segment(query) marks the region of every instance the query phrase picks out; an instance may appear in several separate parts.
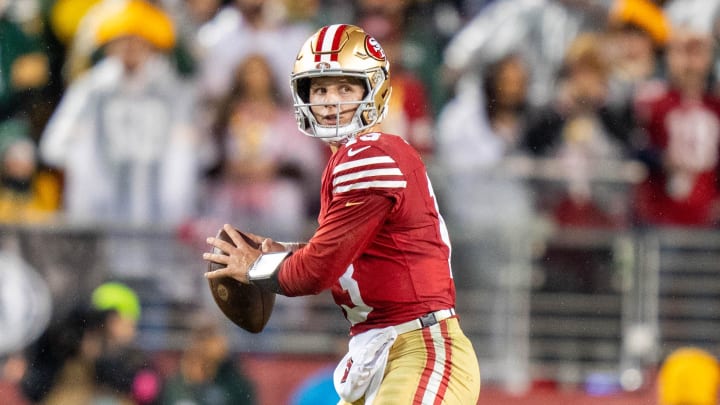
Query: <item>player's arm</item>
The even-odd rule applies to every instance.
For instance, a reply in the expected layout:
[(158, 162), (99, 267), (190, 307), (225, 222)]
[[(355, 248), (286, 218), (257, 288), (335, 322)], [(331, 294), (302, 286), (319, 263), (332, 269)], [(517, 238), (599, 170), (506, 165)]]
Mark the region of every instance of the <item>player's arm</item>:
[(363, 251), (374, 238), (386, 219), (393, 206), (393, 199), (381, 194), (370, 193), (354, 198), (350, 196), (334, 200), (325, 219), (307, 245), (290, 256), (283, 262), (278, 273), (278, 281), (285, 295), (292, 296), (316, 294), (331, 287), (334, 282), (346, 271), (348, 267)]
[(266, 290), (289, 296), (307, 295), (316, 294), (330, 287), (344, 272), (376, 235), (393, 206), (393, 200), (387, 196), (372, 193), (355, 198), (336, 199), (331, 205), (325, 220), (320, 226), (313, 237), (307, 244), (294, 246), (289, 243), (274, 242), (270, 239), (248, 234), (254, 242), (261, 245), (260, 253), (242, 240), (238, 232), (228, 225), (224, 228), (234, 241), (235, 246), (214, 238), (209, 238), (208, 243), (222, 250), (225, 254), (204, 253), (204, 259), (226, 265), (226, 267), (205, 275), (209, 278), (232, 277), (242, 282), (255, 284)]

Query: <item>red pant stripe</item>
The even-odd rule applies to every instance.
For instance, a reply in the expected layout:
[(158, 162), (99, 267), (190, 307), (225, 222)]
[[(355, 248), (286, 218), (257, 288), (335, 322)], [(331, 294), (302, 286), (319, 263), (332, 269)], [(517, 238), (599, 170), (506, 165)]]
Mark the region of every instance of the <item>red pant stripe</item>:
[(452, 362), (452, 342), (449, 334), (448, 327), (446, 322), (440, 322), (442, 340), (444, 344), (445, 356), (444, 369), (441, 382), (435, 402), (435, 405), (441, 404), (448, 387), (450, 379)]
[(423, 336), (423, 340), (425, 344), (425, 348), (427, 355), (425, 366), (421, 377), (419, 385), (414, 397), (413, 404), (422, 405), (423, 401), (430, 378), (432, 374), (435, 362), (436, 356), (432, 335), (429, 328), (422, 329)]

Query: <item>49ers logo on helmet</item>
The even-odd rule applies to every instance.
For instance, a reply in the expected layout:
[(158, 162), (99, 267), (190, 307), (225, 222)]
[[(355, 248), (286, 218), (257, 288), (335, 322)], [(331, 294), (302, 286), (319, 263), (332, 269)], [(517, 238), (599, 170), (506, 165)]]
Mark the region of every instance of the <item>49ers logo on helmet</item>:
[(365, 41), (365, 46), (368, 54), (372, 57), (383, 62), (386, 58), (385, 53), (380, 45), (377, 40), (370, 36), (366, 36)]

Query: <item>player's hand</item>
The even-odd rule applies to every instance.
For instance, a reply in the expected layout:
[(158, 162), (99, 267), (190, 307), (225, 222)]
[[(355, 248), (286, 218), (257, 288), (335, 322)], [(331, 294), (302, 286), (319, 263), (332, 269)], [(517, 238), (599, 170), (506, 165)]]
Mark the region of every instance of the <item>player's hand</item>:
[[(262, 252), (255, 247), (251, 246), (235, 228), (227, 224), (222, 227), (232, 241), (232, 243), (225, 241), (215, 237), (208, 237), (205, 242), (215, 248), (212, 253), (208, 252), (203, 254), (203, 259), (212, 262), (226, 266), (221, 267), (214, 271), (209, 271), (205, 273), (205, 277), (209, 279), (213, 279), (225, 277), (230, 277), (248, 285), (248, 272), (253, 263), (257, 260)], [(257, 235), (248, 235), (252, 242), (256, 242)], [(272, 244), (261, 241), (260, 245), (268, 245), (267, 248), (271, 248)]]
[(243, 232), (249, 239), (259, 247), (262, 253), (282, 252), (286, 251), (286, 246), (278, 242), (274, 241), (270, 238), (260, 236), (247, 232)]

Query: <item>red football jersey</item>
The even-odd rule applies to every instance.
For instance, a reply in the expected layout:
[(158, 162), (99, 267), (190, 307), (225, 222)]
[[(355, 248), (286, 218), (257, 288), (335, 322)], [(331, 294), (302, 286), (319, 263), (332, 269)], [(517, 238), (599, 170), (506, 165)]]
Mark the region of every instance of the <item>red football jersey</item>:
[(359, 136), (339, 148), (330, 159), (323, 176), (318, 230), (308, 244), (285, 260), (278, 275), (281, 286), (288, 296), (315, 294), (332, 287), (333, 297), (351, 324), (351, 335), (370, 329), (394, 325), (422, 316), (428, 312), (455, 307), (455, 288), (450, 265), (450, 245), (447, 230), (440, 214), (425, 166), (417, 152), (400, 137), (376, 132)]
[(637, 187), (636, 203), (639, 217), (643, 221), (654, 224), (666, 224), (690, 226), (706, 226), (712, 223), (711, 211), (713, 202), (718, 198), (717, 178), (720, 144), (720, 100), (708, 95), (699, 100), (684, 100), (677, 91), (670, 91), (649, 105), (649, 119), (646, 127), (649, 137), (649, 146), (664, 156), (665, 160), (672, 159), (677, 167), (682, 165), (683, 171), (678, 170), (674, 173), (666, 170), (661, 172), (651, 172), (648, 178)]

